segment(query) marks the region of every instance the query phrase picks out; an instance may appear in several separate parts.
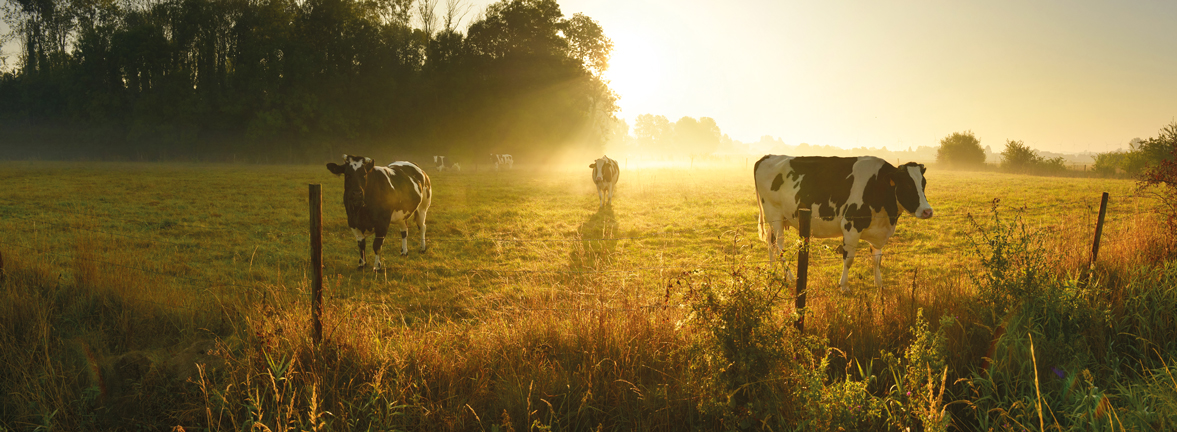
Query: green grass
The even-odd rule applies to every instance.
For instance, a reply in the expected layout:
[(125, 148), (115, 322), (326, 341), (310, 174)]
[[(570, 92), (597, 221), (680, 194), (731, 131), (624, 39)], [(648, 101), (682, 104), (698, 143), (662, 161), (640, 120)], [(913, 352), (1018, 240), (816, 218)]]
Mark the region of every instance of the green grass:
[[(106, 427), (120, 423), (93, 413), (114, 411), (156, 426), (207, 424), (238, 429), (252, 420), (343, 430), (360, 426), (489, 430), (495, 425), (515, 427), (680, 429), (684, 422), (705, 428), (727, 423), (707, 405), (709, 385), (692, 355), (707, 338), (692, 330), (687, 286), (706, 280), (722, 285), (733, 271), (769, 275), (765, 249), (756, 237), (757, 212), (750, 169), (742, 163), (623, 169), (613, 206), (600, 212), (587, 167), (518, 167), (512, 171), (431, 172), (435, 195), (428, 219), (428, 252), (416, 252), (417, 228), (409, 227), (409, 255), (401, 258), (397, 241), (385, 243), (385, 271), (356, 270), (357, 253), (341, 205), (342, 181), (320, 166), (284, 166), (106, 163), (4, 162), (0, 166), (0, 245), (10, 277), (11, 318), (4, 330), (10, 343), (36, 347), (39, 339), (62, 341), (39, 357), (6, 357), (7, 365), (33, 365), (0, 377), (34, 394), (0, 412), (0, 426), (23, 429), (43, 420), (67, 427)], [(1005, 215), (1019, 214), (1031, 229), (1041, 233), (1052, 271), (1073, 281), (1088, 262), (1101, 191), (1112, 193), (1100, 256), (1104, 280), (1131, 280), (1134, 269), (1164, 260), (1169, 242), (1150, 214), (1154, 198), (1136, 195), (1133, 181), (931, 171), (926, 192), (937, 216), (927, 221), (905, 216), (884, 253), (884, 289), (875, 289), (868, 253), (860, 253), (851, 272), (851, 292), (843, 295), (835, 288), (842, 268), (836, 239), (818, 240), (811, 259), (808, 334), (845, 353), (806, 373), (854, 379), (850, 368), (883, 361), (879, 351), (904, 352), (920, 309), (934, 322), (942, 316), (959, 316), (958, 330), (948, 330), (948, 366), (956, 378), (979, 366), (994, 331), (973, 306), (978, 257), (968, 252), (977, 230), (968, 217), (988, 225), (994, 198)], [(322, 182), (327, 349), (310, 349), (306, 313), (309, 256), (307, 185)], [(223, 365), (203, 380), (167, 367), (196, 341), (215, 340)], [(154, 393), (102, 385), (109, 376), (133, 376), (125, 382), (168, 382), (171, 396), (131, 411), (126, 400)], [(788, 286), (771, 309), (787, 315), (792, 309)], [(48, 415), (82, 399), (88, 408)], [(773, 289), (775, 278), (754, 276), (756, 286)], [(146, 374), (118, 372), (142, 363)], [(865, 386), (863, 390), (885, 395), (887, 389)], [(792, 412), (792, 421), (818, 414)], [(1149, 385), (1166, 389), (1155, 374)]]

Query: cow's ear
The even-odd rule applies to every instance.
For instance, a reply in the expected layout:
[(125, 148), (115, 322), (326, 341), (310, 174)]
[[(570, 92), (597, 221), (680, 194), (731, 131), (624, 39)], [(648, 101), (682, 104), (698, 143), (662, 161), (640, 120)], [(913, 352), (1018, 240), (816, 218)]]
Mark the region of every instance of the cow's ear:
[(596, 168), (596, 164), (594, 161), (594, 163), (589, 165), (589, 168), (591, 168), (595, 169)]
[(924, 165), (920, 164), (919, 167), (920, 167), (921, 175), (925, 173), (926, 173), (926, 168)]
[(343, 174), (345, 170), (344, 166), (338, 165), (334, 163), (327, 163), (326, 165), (328, 170), (335, 175), (339, 175)]

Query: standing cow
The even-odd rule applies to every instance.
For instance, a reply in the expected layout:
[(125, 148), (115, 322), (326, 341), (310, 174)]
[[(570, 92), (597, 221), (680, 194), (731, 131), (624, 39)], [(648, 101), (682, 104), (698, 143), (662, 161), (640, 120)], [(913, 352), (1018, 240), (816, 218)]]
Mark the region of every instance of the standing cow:
[(344, 155), (344, 164), (327, 163), (327, 167), (333, 174), (345, 176), (344, 203), (350, 228), (355, 236), (360, 252), (359, 269), (365, 267), (365, 237), (374, 232), (373, 250), (374, 254), (374, 270), (381, 270), (380, 250), (391, 223), (395, 222), (400, 229), (402, 241), (401, 256), (408, 254), (406, 221), (413, 217), (421, 234), (421, 251), (425, 252), (426, 214), (431, 202), (431, 186), (429, 177), (417, 166), (409, 162), (402, 161), (391, 163), (387, 167), (376, 166), (370, 157)]
[[(911, 162), (896, 167), (877, 157), (798, 157), (766, 155), (754, 165), (755, 184), (760, 208), (759, 224), (760, 238), (768, 243), (770, 262), (782, 250), (785, 225), (798, 227), (798, 208), (812, 209), (811, 236), (821, 238), (842, 236), (843, 271), (840, 283), (841, 291), (847, 291), (848, 275), (859, 239), (865, 240), (872, 246), (876, 286), (882, 287), (881, 265), (882, 249), (895, 231), (901, 209), (920, 219), (932, 218), (933, 210), (925, 198), (926, 180), (923, 175), (926, 169), (923, 165)], [(787, 277), (793, 278), (786, 268)]]
[(588, 166), (593, 169), (592, 178), (597, 188), (600, 201), (599, 209), (605, 208), (606, 204), (610, 204), (619, 175), (619, 170), (617, 162), (605, 156), (604, 156)]
[(461, 172), (461, 166), (457, 163), (452, 162), (452, 159), (450, 159), (445, 156), (438, 156), (434, 155), (433, 158), (436, 165), (438, 171), (445, 171), (446, 169), (450, 169)]
[(490, 154), (490, 161), (494, 166), (497, 171), (501, 165), (505, 165), (509, 169), (513, 168), (513, 159), (512, 155), (508, 154)]

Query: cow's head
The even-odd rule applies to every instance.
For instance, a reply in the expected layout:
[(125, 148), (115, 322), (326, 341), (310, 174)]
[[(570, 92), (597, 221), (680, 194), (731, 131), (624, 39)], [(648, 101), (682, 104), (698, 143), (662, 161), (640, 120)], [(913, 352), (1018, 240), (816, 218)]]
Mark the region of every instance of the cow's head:
[(895, 193), (898, 202), (903, 209), (914, 216), (923, 219), (927, 219), (933, 217), (933, 209), (927, 201), (925, 194), (926, 180), (924, 176), (926, 169), (925, 165), (910, 162), (899, 166), (891, 177), (891, 185), (895, 187)]
[(593, 169), (593, 173), (592, 177), (595, 182), (599, 182), (604, 181), (604, 170), (609, 160), (606, 156), (601, 157), (603, 158), (598, 159), (592, 164), (588, 166)]
[(364, 188), (367, 182), (367, 177), (374, 168), (374, 162), (371, 158), (360, 156), (344, 155), (344, 164), (327, 163), (326, 167), (334, 174), (339, 175), (343, 175), (345, 180), (344, 197), (345, 204), (355, 204), (362, 205), (364, 198)]

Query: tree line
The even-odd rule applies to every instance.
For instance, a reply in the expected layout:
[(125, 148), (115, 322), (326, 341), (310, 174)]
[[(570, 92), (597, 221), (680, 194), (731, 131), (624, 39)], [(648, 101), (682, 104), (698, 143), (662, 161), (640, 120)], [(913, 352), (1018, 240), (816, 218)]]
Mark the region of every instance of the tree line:
[(9, 132), (1, 137), (11, 151), (43, 150), (46, 146), (95, 156), (222, 159), (232, 155), (273, 155), (275, 160), (314, 160), (343, 151), (363, 149), (388, 153), (472, 155), (493, 152), (542, 155), (569, 148), (599, 151), (617, 111), (616, 96), (602, 79), (613, 45), (598, 23), (581, 13), (565, 18), (556, 0), (502, 0), (476, 15), (457, 0), (326, 0), (4, 0), (4, 16), (21, 48), (16, 68), (0, 76), (0, 122)]
[[(1177, 157), (1177, 122), (1173, 122), (1161, 128), (1156, 136), (1145, 139), (1136, 138), (1130, 141), (1128, 151), (1120, 150), (1096, 154), (1092, 168), (1093, 172), (1101, 176), (1116, 177), (1145, 178), (1157, 168), (1165, 164), (1172, 164)], [(1001, 152), (1000, 169), (1006, 172), (1045, 175), (1059, 175), (1067, 172), (1064, 157), (1046, 158), (1020, 140), (1006, 140), (1005, 149)], [(983, 167), (986, 160), (986, 153), (976, 136), (970, 131), (954, 133), (942, 139), (936, 155), (937, 162), (947, 167), (970, 169)]]

